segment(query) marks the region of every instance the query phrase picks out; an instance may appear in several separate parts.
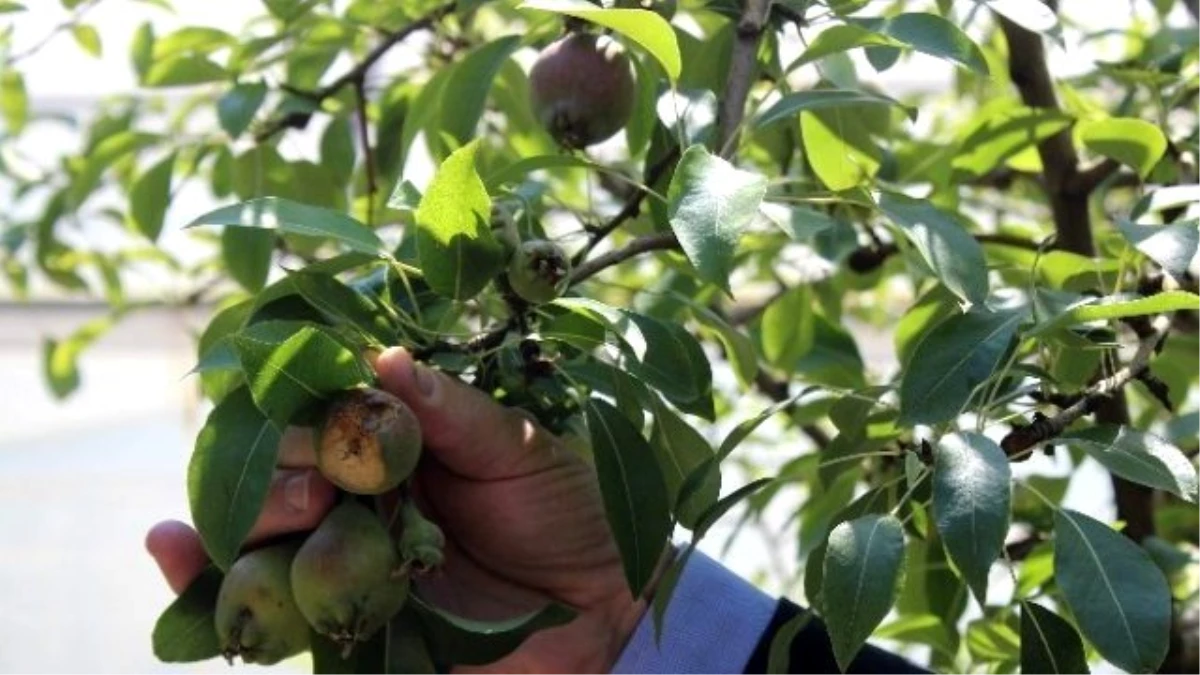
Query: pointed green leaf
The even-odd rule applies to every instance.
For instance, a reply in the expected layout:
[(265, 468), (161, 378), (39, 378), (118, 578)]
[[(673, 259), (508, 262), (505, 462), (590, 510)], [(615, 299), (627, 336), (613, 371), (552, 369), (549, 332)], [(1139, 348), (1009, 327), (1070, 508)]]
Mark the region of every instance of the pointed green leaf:
[(353, 174), (356, 161), (354, 131), (353, 124), (350, 116), (343, 115), (331, 119), (322, 134), (320, 142), (320, 155), (322, 165), (328, 168), (343, 183), (349, 182)]
[(164, 219), (171, 197), (170, 189), (176, 155), (172, 153), (137, 178), (130, 192), (130, 219), (136, 230), (151, 241), (157, 241), (162, 229)]
[(671, 402), (685, 412), (698, 415), (710, 420), (714, 417), (712, 390), (712, 376), (711, 365), (698, 341), (680, 324), (665, 322), (633, 312), (622, 312), (636, 327), (644, 343), (644, 350), (640, 359), (627, 364), (629, 372), (657, 390)]
[(281, 431), (260, 412), (246, 388), (239, 388), (227, 396), (213, 409), (198, 436), (188, 470), (188, 493), (193, 523), (211, 560), (223, 570), (228, 570), (263, 507), (276, 463)]
[(1155, 294), (1147, 297), (1124, 295), (1111, 296), (1099, 298), (1090, 297), (1071, 305), (1067, 309), (1036, 326), (1031, 334), (1044, 334), (1058, 328), (1094, 321), (1116, 319), (1137, 316), (1145, 316), (1183, 310), (1192, 311), (1200, 310), (1200, 296), (1186, 291), (1175, 290)]
[(894, 603), (905, 554), (904, 536), (900, 522), (893, 517), (872, 514), (840, 524), (830, 533), (824, 561), (822, 606), (835, 657), (839, 666), (844, 672), (873, 631), (884, 619)]
[(615, 408), (601, 400), (591, 399), (586, 406), (587, 425), (590, 433), (598, 478), (607, 517), (620, 553), (631, 592), (639, 597), (653, 576), (667, 544), (671, 529), (670, 507), (664, 480), (652, 450), (629, 420)]
[(762, 314), (761, 331), (762, 353), (767, 362), (786, 372), (792, 371), (797, 361), (812, 349), (814, 342), (814, 311), (812, 307), (812, 293), (810, 285), (802, 284), (788, 291), (771, 302)]
[(1007, 456), (995, 442), (979, 433), (961, 432), (942, 437), (936, 445), (933, 478), (933, 508), (936, 525), (948, 555), (962, 575), (981, 606), (986, 604), (989, 570), (1002, 549), (1009, 525), (1011, 497), (1011, 473)]
[(1158, 126), (1140, 119), (1128, 118), (1106, 118), (1097, 120), (1089, 120), (1081, 123), (1078, 128), (1079, 137), (1084, 146), (1097, 153), (1127, 165), (1134, 169), (1140, 177), (1146, 178), (1167, 149), (1167, 138)]
[(674, 30), (666, 20), (651, 11), (630, 9), (604, 9), (583, 0), (526, 0), (519, 7), (548, 11), (579, 18), (616, 31), (639, 45), (658, 61), (672, 82), (678, 80), (682, 71), (682, 61)]
[(354, 327), (372, 337), (382, 345), (390, 345), (396, 341), (397, 330), (388, 319), (379, 304), (369, 296), (354, 290), (331, 275), (317, 273), (307, 270), (302, 270), (291, 275), (295, 290), (309, 303), (336, 325), (345, 324)]
[(807, 158), (817, 176), (832, 191), (843, 191), (871, 182), (880, 169), (883, 154), (861, 119), (861, 113), (852, 108), (834, 108), (800, 111), (801, 138)]
[(305, 326), (280, 343), (255, 335), (253, 328), (230, 337), (230, 342), (237, 354), (255, 403), (271, 420), (281, 427), (293, 422), (295, 417), (333, 393), (366, 383), (356, 355), (331, 336), (314, 326)]
[(215, 627), (215, 610), (217, 596), (223, 575), (216, 567), (208, 566), (189, 585), (186, 590), (175, 599), (159, 617), (153, 629), (152, 636), (153, 651), (156, 658), (167, 663), (182, 663), (209, 660), (221, 654), (220, 642)]
[(901, 377), (900, 394), (900, 423), (905, 425), (920, 424), (935, 424), (953, 419), (962, 411), (974, 389), (991, 375), (1008, 349), (1018, 326), (1025, 315), (1019, 311), (990, 312), (974, 309), (964, 314), (953, 316), (937, 325), (917, 344)]
[(907, 46), (904, 42), (867, 29), (861, 26), (847, 23), (848, 24), (836, 24), (823, 31), (811, 40), (803, 53), (786, 68), (787, 73), (797, 68), (830, 55), (861, 47), (902, 47)]
[(99, 33), (94, 26), (86, 24), (75, 24), (71, 26), (71, 33), (76, 42), (83, 51), (96, 58), (101, 57), (103, 52), (101, 38)]
[[(754, 120), (755, 127), (763, 127), (783, 119), (793, 119), (800, 111), (866, 105), (894, 106), (903, 109), (908, 117), (915, 121), (917, 117), (917, 109), (903, 104), (888, 97), (864, 91), (840, 89), (820, 89), (792, 93), (784, 95), (769, 108), (757, 116)], [(841, 26), (845, 28), (855, 28), (850, 26)]]
[(229, 76), (225, 69), (203, 55), (187, 54), (153, 62), (148, 69), (145, 78), (145, 86), (150, 87), (162, 87), (187, 86), (224, 80)]
[(1073, 674), (1086, 674), (1090, 672), (1081, 638), (1073, 626), (1053, 612), (1033, 602), (1023, 601), (1021, 605), (1020, 635), (1021, 649), (1021, 669), (1022, 673)]
[(377, 254), (383, 251), (383, 244), (371, 229), (346, 214), (328, 209), (315, 207), (276, 197), (264, 197), (221, 208), (193, 220), (187, 227), (202, 225), (220, 225), (279, 230), (283, 232), (302, 236), (336, 240), (354, 250), (369, 254)]
[(234, 227), (227, 227), (221, 233), (221, 248), (222, 260), (230, 276), (244, 288), (253, 293), (262, 290), (269, 274), (271, 261), (275, 245), (275, 238), (272, 232), (265, 230)]
[(28, 97), (23, 74), (15, 68), (6, 67), (0, 75), (0, 113), (7, 127), (8, 134), (13, 135), (19, 134), (27, 123), (29, 110)]
[(1167, 653), (1172, 616), (1172, 600), (1166, 579), (1145, 551), (1123, 535), (1084, 514), (1068, 510), (1060, 510), (1055, 512), (1055, 579), (1083, 634), (1105, 659), (1128, 672), (1148, 673), (1157, 671)]
[(719, 472), (712, 472), (696, 492), (685, 503), (678, 500), (680, 488), (691, 472), (714, 456), (713, 450), (704, 437), (694, 428), (660, 401), (657, 396), (652, 396), (654, 419), (650, 442), (663, 474), (669, 503), (673, 505), (678, 521), (687, 529), (695, 529), (705, 511), (717, 502), (720, 493), (721, 477)]
[(695, 145), (685, 151), (676, 167), (668, 193), (670, 223), (685, 253), (701, 279), (712, 283), (729, 292), (729, 276), (733, 267), (733, 258), (742, 229), (754, 218), (765, 194), (767, 183), (764, 176), (738, 169), (719, 157), (710, 154), (703, 146)]
[(988, 294), (987, 264), (982, 249), (968, 231), (965, 222), (958, 216), (939, 209), (926, 200), (919, 200), (895, 193), (882, 194), (879, 203), (880, 208), (897, 226), (917, 250), (931, 271), (956, 295), (972, 305), (982, 305)]
[(938, 15), (926, 13), (906, 13), (885, 19), (872, 18), (853, 20), (859, 25), (892, 38), (920, 52), (949, 61), (984, 76), (990, 74), (987, 62), (981, 49), (960, 29), (953, 23)]
[(1198, 488), (1197, 469), (1181, 450), (1159, 437), (1129, 427), (1106, 425), (1065, 433), (1060, 438), (1067, 445), (1081, 449), (1116, 475), (1134, 482), (1171, 493), (1189, 502), (1196, 503)]
[(962, 141), (952, 162), (952, 167), (960, 181), (983, 176), (1022, 151), (1032, 147), (1067, 128), (1073, 123), (1074, 117), (1057, 110), (1022, 107), (1002, 109), (978, 125)]
[(441, 93), (438, 130), (455, 138), (461, 144), (476, 136), (476, 129), (485, 108), (488, 94), (500, 68), (521, 44), (520, 36), (512, 35), (503, 37), (483, 45), (470, 52), (465, 58), (453, 67)]
[(1142, 253), (1159, 265), (1175, 279), (1182, 280), (1190, 273), (1200, 273), (1200, 262), (1197, 258), (1200, 247), (1200, 221), (1194, 219), (1162, 225), (1141, 225), (1117, 218), (1117, 225), (1123, 235)]
[(267, 86), (261, 82), (239, 84), (233, 87), (217, 101), (217, 113), (220, 126), (229, 136), (231, 140), (235, 140), (248, 128), (265, 99), (267, 92)]
[(482, 290), (502, 266), (503, 250), (490, 229), (491, 201), (475, 169), (475, 157), (479, 142), (473, 142), (451, 154), (440, 166), (422, 198), (415, 215), (417, 227), (417, 248), (426, 280), (432, 289), (441, 295), (458, 300), (470, 299)]

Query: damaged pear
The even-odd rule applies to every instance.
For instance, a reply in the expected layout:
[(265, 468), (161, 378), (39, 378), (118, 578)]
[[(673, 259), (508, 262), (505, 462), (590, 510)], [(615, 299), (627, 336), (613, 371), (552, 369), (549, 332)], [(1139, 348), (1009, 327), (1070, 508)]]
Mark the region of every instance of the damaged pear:
[(309, 627), (294, 600), (290, 580), (290, 568), (298, 547), (291, 544), (281, 544), (250, 552), (238, 559), (225, 576), (218, 593), (215, 611), (215, 625), (222, 653), (230, 663), (238, 656), (246, 663), (270, 665), (306, 650), (309, 645)]
[(389, 393), (375, 389), (363, 388), (344, 392), (337, 396), (328, 407), (322, 424), (317, 431), (317, 465), (322, 474), (338, 487), (355, 494), (376, 495), (395, 488), (413, 472), (420, 457), (421, 447), (421, 430), (417, 418), (404, 402)]

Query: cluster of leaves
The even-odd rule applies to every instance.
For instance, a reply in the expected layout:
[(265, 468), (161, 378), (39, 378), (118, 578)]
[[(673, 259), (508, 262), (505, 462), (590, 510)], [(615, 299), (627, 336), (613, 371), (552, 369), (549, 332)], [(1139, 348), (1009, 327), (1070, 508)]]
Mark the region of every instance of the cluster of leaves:
[[(32, 276), (66, 291), (104, 294), (113, 312), (44, 347), (47, 379), (60, 396), (78, 386), (78, 355), (126, 313), (158, 300), (125, 296), (125, 281), (147, 266), (187, 278), (197, 290), (173, 302), (216, 304), (198, 343), (200, 384), (216, 406), (199, 440), (188, 481), (196, 523), (217, 566), (228, 566), (262, 505), (281, 428), (304, 422), (328, 393), (372, 380), (361, 355), (392, 343), (534, 415), (592, 458), (632, 591), (642, 592), (675, 525), (692, 531), (692, 540), (656, 588), (654, 615), (660, 620), (681, 566), (716, 521), (738, 504), (752, 526), (782, 493), (804, 495), (794, 516), (805, 596), (828, 627), (839, 664), (846, 667), (869, 636), (928, 646), (937, 670), (1084, 672), (1097, 655), (1128, 671), (1153, 671), (1166, 659), (1173, 614), (1196, 605), (1197, 371), (1197, 41), (1195, 30), (1167, 25), (1172, 2), (1144, 3), (1152, 20), (1123, 36), (1126, 58), (1052, 84), (1050, 101), (1034, 101), (1013, 36), (1072, 46), (1093, 38), (1036, 0), (897, 2), (782, 0), (774, 3), (684, 2), (671, 24), (652, 13), (556, 0), (482, 2), (265, 0), (266, 12), (244, 36), (193, 26), (160, 36), (146, 23), (129, 48), (140, 85), (185, 96), (165, 119), (152, 96), (110, 101), (84, 130), (82, 148), (58, 167), (41, 166), (21, 141), (26, 126), (60, 123), (29, 109), (17, 53), (6, 55), (0, 82), (0, 172), (26, 219), (4, 216), (2, 267), (18, 295)], [(623, 137), (586, 155), (563, 154), (529, 112), (525, 57), (556, 36), (566, 15), (612, 32), (635, 56), (636, 107)], [(1071, 477), (1086, 458), (1157, 494), (1148, 531), (1125, 532), (1061, 504)], [(552, 237), (575, 257), (568, 295), (534, 308), (507, 292), (503, 272), (508, 244)], [(771, 440), (783, 468), (722, 495), (722, 464), (766, 419), (788, 422)], [(511, 636), (563, 619), (557, 614), (499, 628), (452, 621), (433, 633), (437, 660), (470, 662), (492, 634)], [(889, 96), (865, 80), (911, 63), (953, 69), (952, 91)], [(162, 228), (175, 193), (195, 182), (231, 205), (199, 217), (185, 233)], [(893, 334), (896, 372), (867, 362), (852, 326), (865, 324)], [(71, 222), (124, 229), (129, 246), (103, 252), (72, 241)], [(770, 402), (712, 446), (709, 425), (736, 412), (748, 392)], [(87, 52), (100, 52), (100, 36), (83, 21), (92, 2), (63, 2), (73, 17), (63, 24)], [(414, 69), (385, 74), (380, 58), (415, 35), (427, 36)], [(164, 252), (165, 238), (191, 236), (211, 254), (194, 266)], [(316, 124), (316, 154), (294, 155), (281, 140)], [(797, 29), (806, 39), (798, 57), (783, 59)], [(437, 168), (426, 184), (415, 178), (426, 155)], [(186, 595), (178, 602), (202, 612), (207, 600)]]

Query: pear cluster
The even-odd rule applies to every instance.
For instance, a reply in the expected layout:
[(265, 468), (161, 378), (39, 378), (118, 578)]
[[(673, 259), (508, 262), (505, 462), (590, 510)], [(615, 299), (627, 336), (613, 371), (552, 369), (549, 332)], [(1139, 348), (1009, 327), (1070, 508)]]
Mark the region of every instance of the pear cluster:
[(336, 643), (347, 658), (356, 645), (368, 640), (402, 609), (408, 597), (412, 575), (431, 572), (442, 564), (444, 537), (440, 529), (407, 500), (396, 502), (401, 526), (395, 537), (384, 516), (362, 504), (355, 495), (382, 495), (397, 488), (414, 470), (421, 453), (421, 431), (416, 417), (404, 403), (388, 393), (371, 389), (357, 389), (344, 392), (329, 404), (315, 438), (320, 472), (348, 494), (302, 542), (286, 541), (247, 552), (232, 565), (220, 586), (215, 612), (215, 627), (224, 657), (232, 663), (235, 656), (247, 663), (270, 665), (308, 649), (314, 632)]

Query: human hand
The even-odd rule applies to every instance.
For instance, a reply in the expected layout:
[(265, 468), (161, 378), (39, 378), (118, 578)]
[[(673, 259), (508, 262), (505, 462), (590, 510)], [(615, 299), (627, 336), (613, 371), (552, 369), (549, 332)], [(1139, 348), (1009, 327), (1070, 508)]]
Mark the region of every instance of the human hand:
[[(553, 600), (575, 608), (579, 615), (570, 623), (536, 633), (514, 652), (483, 669), (459, 669), (464, 672), (608, 672), (646, 607), (632, 597), (625, 582), (621, 562), (606, 521), (593, 470), (551, 434), (517, 410), (500, 406), (481, 392), (417, 363), (402, 348), (385, 351), (376, 362), (381, 387), (402, 399), (420, 419), (425, 451), (413, 480), (413, 493), (424, 510), (446, 533), (445, 563), (439, 572), (418, 581), (420, 592), (434, 604), (470, 619), (497, 620), (532, 611)], [(316, 471), (311, 432), (290, 428), (281, 445), (280, 469), (263, 512), (250, 537), (251, 542), (287, 532), (313, 529), (332, 505), (337, 492)], [(165, 522), (152, 528), (146, 544), (173, 589), (181, 592), (208, 562), (196, 532), (180, 522)]]

